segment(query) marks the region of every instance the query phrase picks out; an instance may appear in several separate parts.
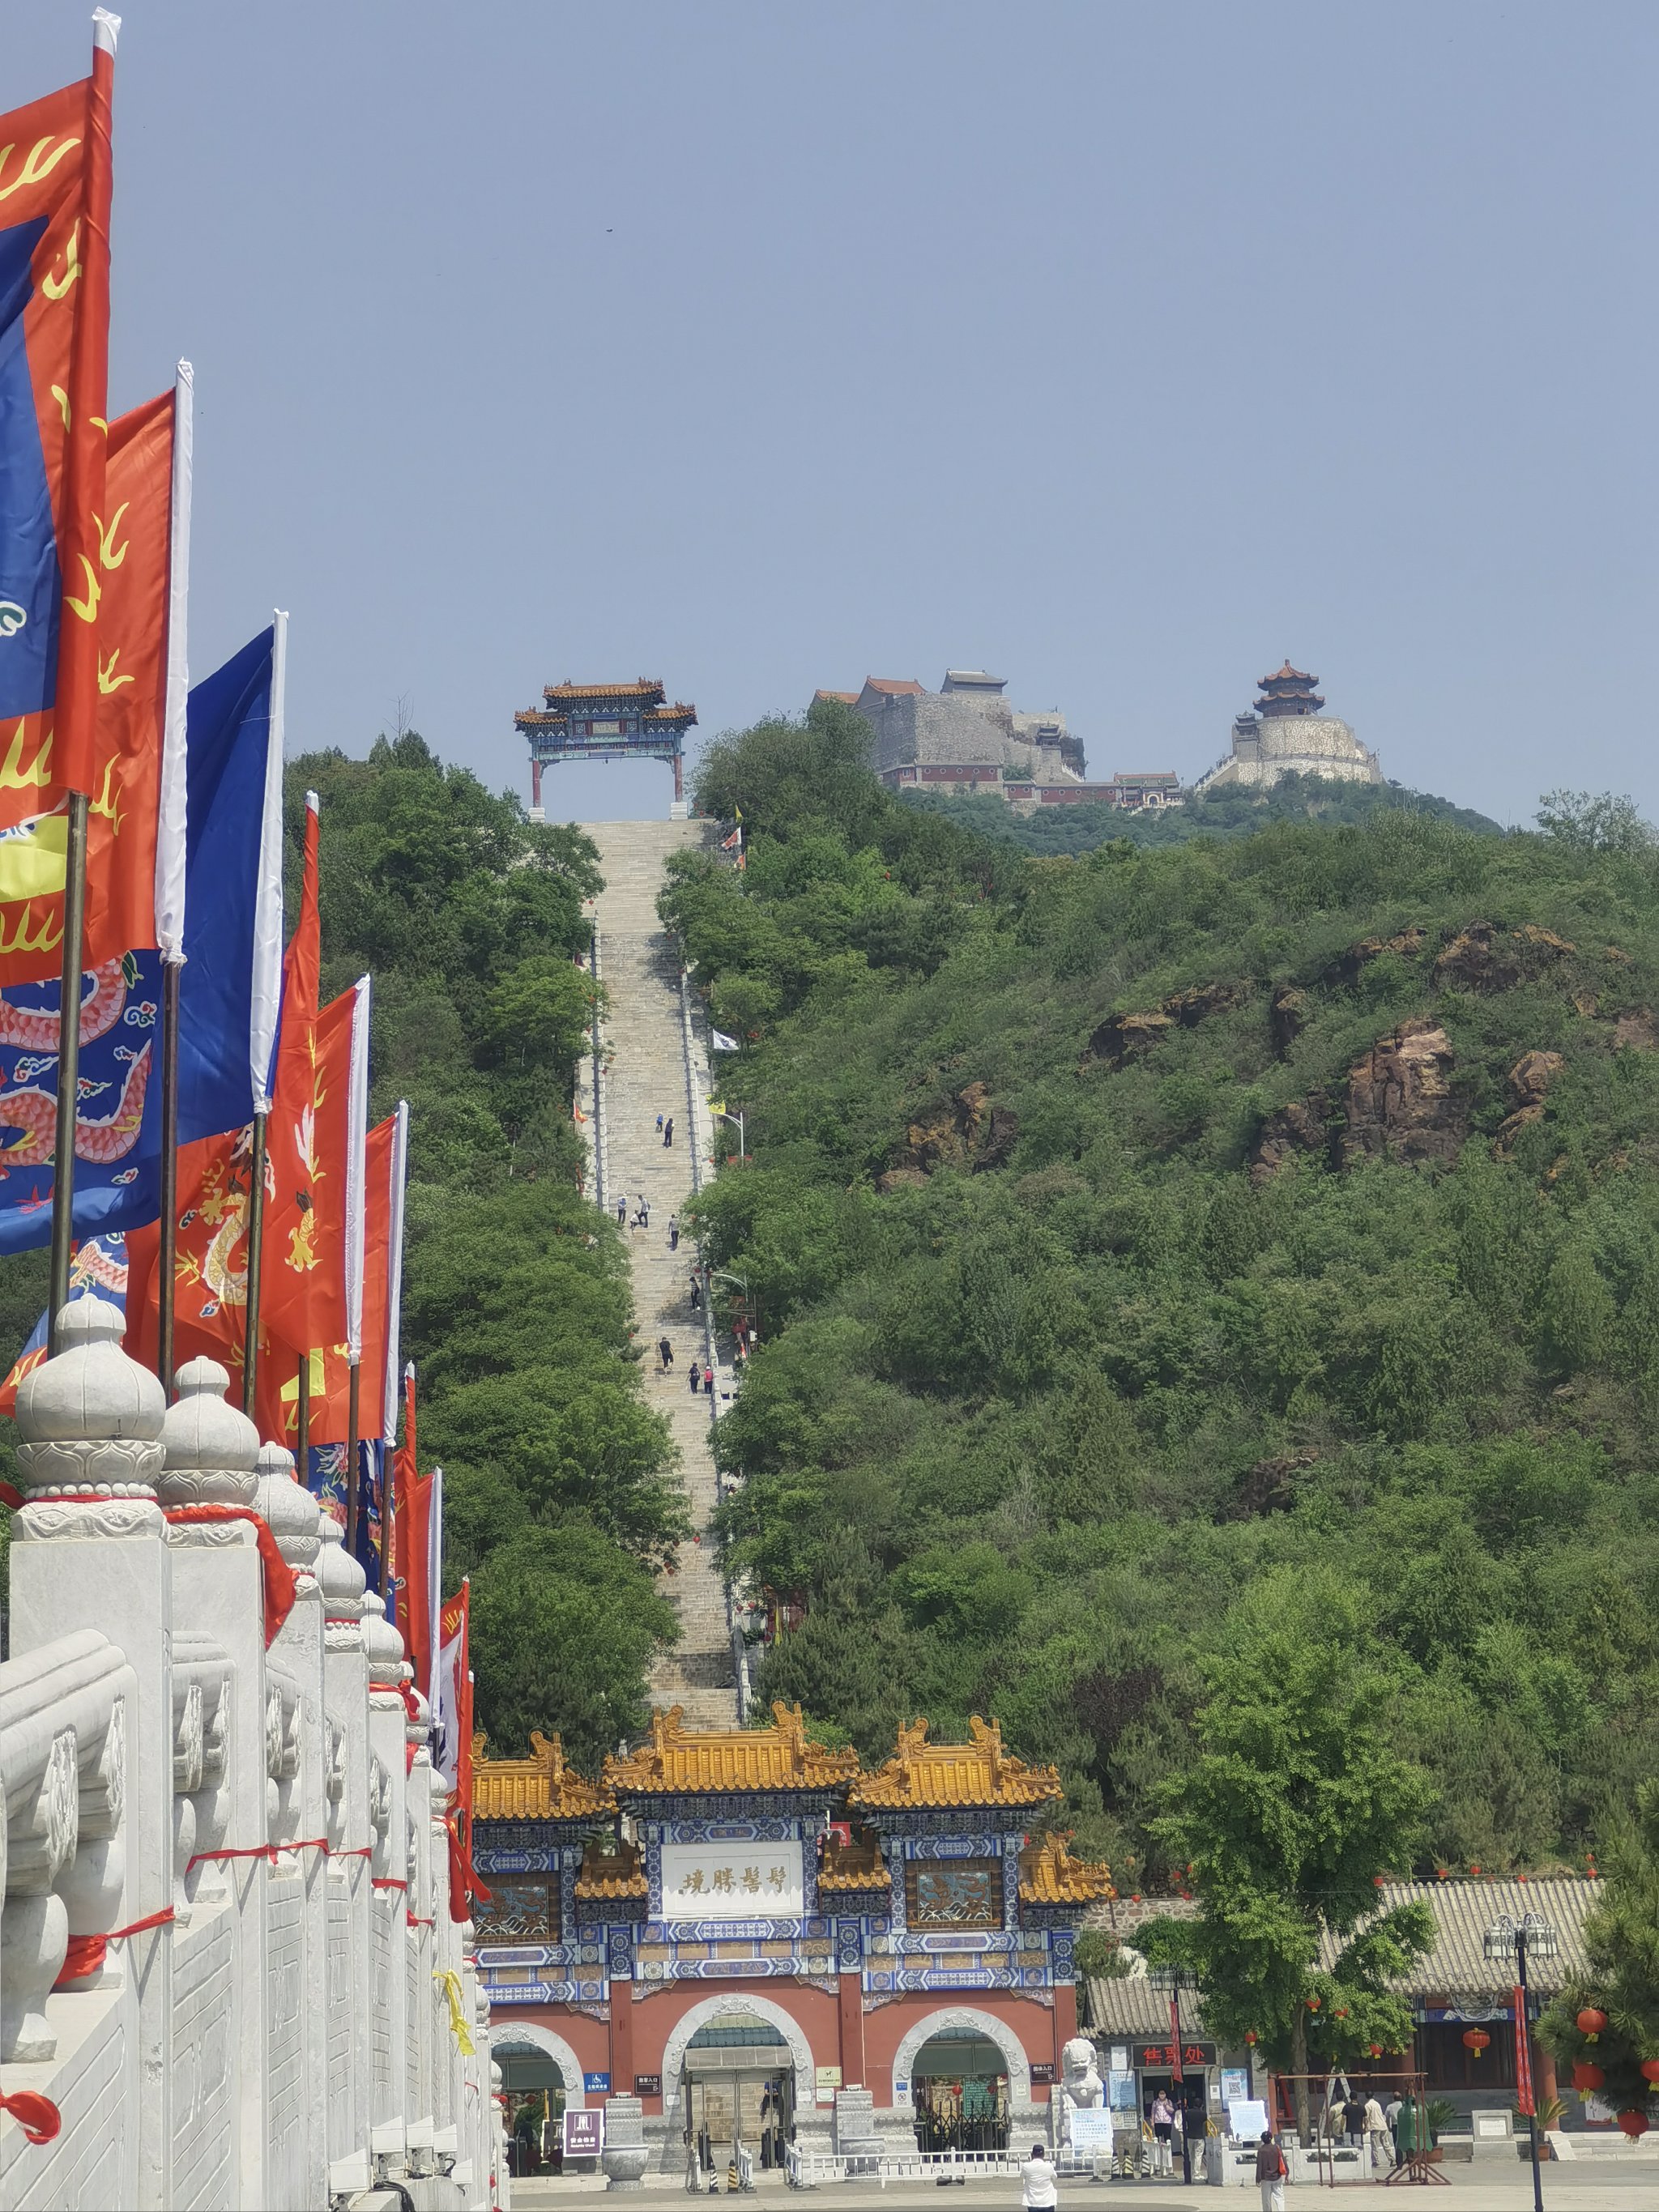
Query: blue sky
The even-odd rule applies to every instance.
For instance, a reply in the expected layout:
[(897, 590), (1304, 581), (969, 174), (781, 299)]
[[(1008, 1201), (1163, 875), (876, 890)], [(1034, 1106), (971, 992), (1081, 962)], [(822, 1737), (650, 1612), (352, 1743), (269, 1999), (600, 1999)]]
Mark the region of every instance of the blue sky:
[[(1290, 655), (1398, 777), (1515, 821), (1553, 783), (1627, 790), (1659, 815), (1656, 756), (1655, 83), (1659, 9), (1598, 5), (977, 4), (977, 0), (603, 0), (381, 5), (381, 0), (134, 0), (118, 61), (113, 404), (161, 389), (179, 353), (195, 361), (198, 396), (192, 665), (205, 672), (284, 604), (291, 610), (290, 739), (362, 750), (398, 705), (446, 755), (527, 792), (512, 714), (550, 680), (653, 674), (698, 708), (703, 736), (878, 672), (938, 684), (947, 664), (992, 666), (1020, 706), (1064, 708), (1094, 771), (1209, 765), (1260, 674)], [(84, 69), (88, 9), (36, 0), (9, 11), (0, 98), (20, 103)], [(623, 817), (666, 805), (664, 769), (557, 770), (549, 812)]]

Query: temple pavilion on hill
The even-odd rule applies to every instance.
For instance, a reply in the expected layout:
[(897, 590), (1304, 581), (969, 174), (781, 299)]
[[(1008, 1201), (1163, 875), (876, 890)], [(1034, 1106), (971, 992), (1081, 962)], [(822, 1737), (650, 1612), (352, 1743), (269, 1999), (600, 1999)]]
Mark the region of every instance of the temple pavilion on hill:
[(1384, 780), (1376, 754), (1364, 745), (1346, 722), (1324, 713), (1326, 700), (1317, 689), (1318, 678), (1293, 667), (1287, 659), (1276, 672), (1258, 680), (1259, 695), (1251, 709), (1234, 718), (1229, 753), (1194, 784), (1197, 793), (1217, 793), (1237, 788), (1267, 788), (1291, 774), (1344, 781), (1380, 783)]
[(702, 1733), (685, 1729), (678, 1709), (654, 1714), (649, 1739), (588, 1781), (566, 1767), (558, 1741), (536, 1738), (530, 1759), (491, 1760), (477, 1745), (474, 1862), (495, 1895), (477, 1926), (478, 1962), (497, 2046), (553, 2063), (567, 2108), (631, 2092), (641, 2098), (654, 2170), (682, 2175), (690, 2143), (721, 2169), (735, 2139), (764, 2164), (781, 2163), (788, 2142), (821, 2150), (856, 2142), (987, 2149), (1050, 2133), (1049, 2093), (1076, 2026), (1073, 1935), (1085, 1908), (1112, 1893), (1106, 1866), (1079, 1861), (1043, 1823), (1063, 1795), (1056, 1771), (1010, 1755), (997, 1725), (973, 1719), (967, 1743), (933, 1744), (925, 1720), (901, 1732), (894, 1756), (876, 1771), (809, 1739), (799, 1710), (778, 1705), (769, 1729)]
[(683, 756), (685, 732), (697, 722), (694, 706), (666, 702), (665, 685), (659, 680), (641, 678), (629, 682), (581, 685), (568, 681), (544, 688), (544, 706), (515, 714), (514, 726), (528, 741), (531, 760), (532, 819), (543, 819), (542, 776), (544, 767), (562, 761), (641, 758), (663, 762), (672, 769), (676, 806), (684, 803)]

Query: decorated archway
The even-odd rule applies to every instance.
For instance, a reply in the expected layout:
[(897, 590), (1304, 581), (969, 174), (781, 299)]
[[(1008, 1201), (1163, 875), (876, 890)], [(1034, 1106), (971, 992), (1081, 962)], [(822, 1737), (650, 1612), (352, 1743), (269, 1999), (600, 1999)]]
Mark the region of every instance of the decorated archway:
[(798, 2022), (779, 2003), (746, 1993), (743, 1995), (712, 1997), (691, 2007), (671, 2032), (664, 2050), (661, 2068), (665, 2118), (671, 2117), (678, 2109), (686, 2053), (694, 2036), (704, 2027), (721, 2020), (736, 2021), (746, 2014), (776, 2029), (788, 2049), (800, 2094), (810, 2103), (816, 2080), (816, 2063), (810, 2044)]
[(566, 2109), (581, 2109), (585, 2105), (583, 2066), (567, 2040), (539, 2024), (511, 2019), (491, 2020), (489, 2031), (492, 2056), (516, 2045), (527, 2046), (540, 2051), (557, 2065), (563, 2085)]
[(1032, 2112), (1030, 2063), (1020, 2039), (1008, 2024), (987, 2011), (966, 2006), (944, 2008), (924, 2016), (906, 2033), (895, 2054), (892, 2069), (895, 2106), (911, 2104), (915, 2063), (927, 2045), (938, 2038), (981, 2038), (994, 2045), (1002, 2056), (1008, 2081), (1011, 2109), (1016, 2116)]

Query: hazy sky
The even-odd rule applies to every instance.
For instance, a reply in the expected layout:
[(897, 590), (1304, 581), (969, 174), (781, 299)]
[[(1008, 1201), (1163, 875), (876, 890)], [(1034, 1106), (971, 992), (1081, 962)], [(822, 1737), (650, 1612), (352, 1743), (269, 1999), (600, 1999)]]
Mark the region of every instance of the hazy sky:
[[(289, 739), (362, 750), (403, 699), (441, 751), (528, 793), (512, 715), (550, 680), (659, 675), (712, 733), (874, 672), (938, 684), (947, 664), (991, 666), (1021, 707), (1063, 707), (1094, 772), (1210, 764), (1259, 675), (1290, 655), (1399, 779), (1519, 820), (1552, 783), (1629, 790), (1659, 815), (1655, 748), (1656, 9), (1650, 4), (975, 4), (975, 0), (469, 0), (132, 1), (118, 60), (113, 405), (161, 389), (180, 353), (198, 374), (191, 665), (205, 673), (283, 604), (291, 610)], [(11, 106), (83, 71), (88, 37), (83, 0), (7, 0), (0, 97)], [(549, 813), (625, 817), (665, 808), (665, 769), (555, 770)]]

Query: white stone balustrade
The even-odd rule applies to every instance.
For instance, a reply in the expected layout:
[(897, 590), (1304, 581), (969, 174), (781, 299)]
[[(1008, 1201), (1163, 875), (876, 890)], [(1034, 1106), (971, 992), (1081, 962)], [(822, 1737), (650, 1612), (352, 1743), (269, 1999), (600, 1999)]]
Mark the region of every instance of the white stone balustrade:
[[(225, 1370), (205, 1360), (181, 1370), (176, 1405), (121, 1351), (119, 1314), (91, 1297), (64, 1310), (61, 1353), (27, 1379), (17, 1405), (25, 1503), (13, 1516), (10, 1658), (0, 1673), (0, 2091), (36, 2090), (59, 2107), (60, 2133), (40, 2146), (0, 2116), (0, 2212), (101, 2212), (110, 2207), (311, 2212), (394, 2180), (419, 2212), (504, 2202), (501, 2136), (469, 1925), (450, 1918), (445, 1810), (400, 1640), (315, 1502), (227, 1398)], [(264, 1518), (295, 1579), (295, 1601), (267, 1650), (261, 1556), (249, 1510)], [(451, 1991), (477, 2051), (465, 2055), (452, 2026)]]

